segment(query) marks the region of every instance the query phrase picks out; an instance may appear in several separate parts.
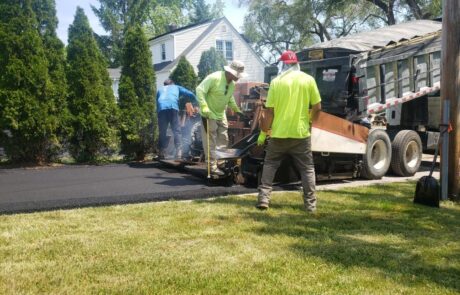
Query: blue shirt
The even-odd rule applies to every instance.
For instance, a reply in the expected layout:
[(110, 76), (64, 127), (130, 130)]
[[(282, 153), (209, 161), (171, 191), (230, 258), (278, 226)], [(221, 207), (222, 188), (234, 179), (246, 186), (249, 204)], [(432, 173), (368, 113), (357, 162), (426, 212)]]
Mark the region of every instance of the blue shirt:
[(179, 99), (181, 95), (185, 96), (196, 102), (196, 98), (195, 94), (183, 87), (178, 85), (168, 85), (161, 87), (157, 92), (157, 112), (164, 110), (172, 109), (179, 110)]

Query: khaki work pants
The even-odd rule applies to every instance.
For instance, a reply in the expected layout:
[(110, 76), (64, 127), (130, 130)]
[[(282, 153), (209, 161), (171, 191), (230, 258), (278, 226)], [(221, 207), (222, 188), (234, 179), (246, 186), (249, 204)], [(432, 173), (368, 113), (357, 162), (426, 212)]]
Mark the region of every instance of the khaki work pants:
[(216, 171), (217, 169), (216, 149), (226, 149), (228, 146), (228, 124), (226, 119), (220, 120), (209, 119), (203, 118), (201, 132), (202, 130), (202, 137), (203, 149), (205, 156), (206, 161), (208, 161), (207, 140), (206, 128), (208, 128), (210, 133), (209, 135), (210, 161), (211, 171)]
[(311, 137), (303, 139), (291, 139), (271, 138), (268, 144), (262, 172), (261, 183), (259, 186), (258, 203), (269, 203), (275, 174), (285, 156), (290, 155), (292, 158), (293, 164), (300, 173), (303, 190), (303, 196), (305, 209), (316, 209), (315, 180), (315, 174), (313, 158), (311, 147)]

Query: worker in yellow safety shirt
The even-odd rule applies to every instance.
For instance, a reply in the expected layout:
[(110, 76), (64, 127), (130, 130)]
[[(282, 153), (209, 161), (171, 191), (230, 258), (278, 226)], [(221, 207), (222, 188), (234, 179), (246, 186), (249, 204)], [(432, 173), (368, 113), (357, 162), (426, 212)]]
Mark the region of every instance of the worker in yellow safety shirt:
[[(225, 113), (228, 106), (235, 112), (243, 116), (234, 99), (233, 94), (235, 87), (235, 81), (246, 76), (243, 63), (235, 60), (228, 66), (224, 66), (224, 71), (218, 71), (208, 75), (196, 88), (196, 94), (200, 109), (200, 113), (202, 117), (202, 137), (203, 149), (205, 153), (206, 161), (210, 161), (211, 174), (219, 176), (224, 175), (224, 172), (218, 168), (216, 156), (216, 149), (226, 149), (228, 144), (228, 125)], [(209, 138), (209, 154), (207, 148), (207, 138)], [(205, 134), (209, 130), (209, 137)]]
[[(281, 162), (286, 155), (290, 155), (294, 165), (300, 173), (303, 190), (304, 209), (308, 212), (314, 212), (316, 208), (315, 181), (315, 174), (310, 135), (311, 126), (310, 125), (311, 119), (315, 120), (321, 108), (321, 98), (314, 78), (300, 70), (296, 54), (291, 51), (285, 51), (280, 58), (282, 68), (279, 75), (270, 83), (266, 104), (269, 116), (273, 118), (271, 124), (271, 134), (266, 151), (256, 207), (261, 210), (268, 209), (275, 174)], [(262, 131), (258, 139), (258, 144), (262, 145), (265, 141), (266, 133)]]

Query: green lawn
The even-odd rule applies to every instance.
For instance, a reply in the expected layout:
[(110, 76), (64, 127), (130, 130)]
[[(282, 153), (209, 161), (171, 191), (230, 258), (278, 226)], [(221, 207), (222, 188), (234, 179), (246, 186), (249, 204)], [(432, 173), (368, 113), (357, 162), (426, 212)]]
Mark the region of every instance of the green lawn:
[(207, 294), (458, 294), (460, 290), (460, 206), (446, 201), (439, 210), (412, 204), (415, 183), (395, 184), (334, 191), (319, 192), (318, 212), (313, 216), (302, 211), (302, 201), (299, 192), (274, 194), (271, 208), (263, 213), (254, 208), (255, 196), (239, 196), (189, 202), (169, 202), (0, 216), (0, 293), (9, 294)]

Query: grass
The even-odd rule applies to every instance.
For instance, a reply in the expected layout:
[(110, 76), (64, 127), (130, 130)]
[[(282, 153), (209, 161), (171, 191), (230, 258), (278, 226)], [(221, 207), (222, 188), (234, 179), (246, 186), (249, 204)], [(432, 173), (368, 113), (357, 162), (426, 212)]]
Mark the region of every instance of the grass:
[(334, 191), (319, 191), (318, 213), (310, 215), (301, 210), (302, 202), (298, 192), (273, 194), (272, 206), (267, 212), (259, 212), (254, 208), (255, 196), (239, 196), (189, 202), (169, 202), (0, 216), (0, 293), (5, 294), (223, 294), (458, 294), (460, 290), (460, 206), (445, 201), (440, 210), (411, 204), (415, 183), (399, 183)]

